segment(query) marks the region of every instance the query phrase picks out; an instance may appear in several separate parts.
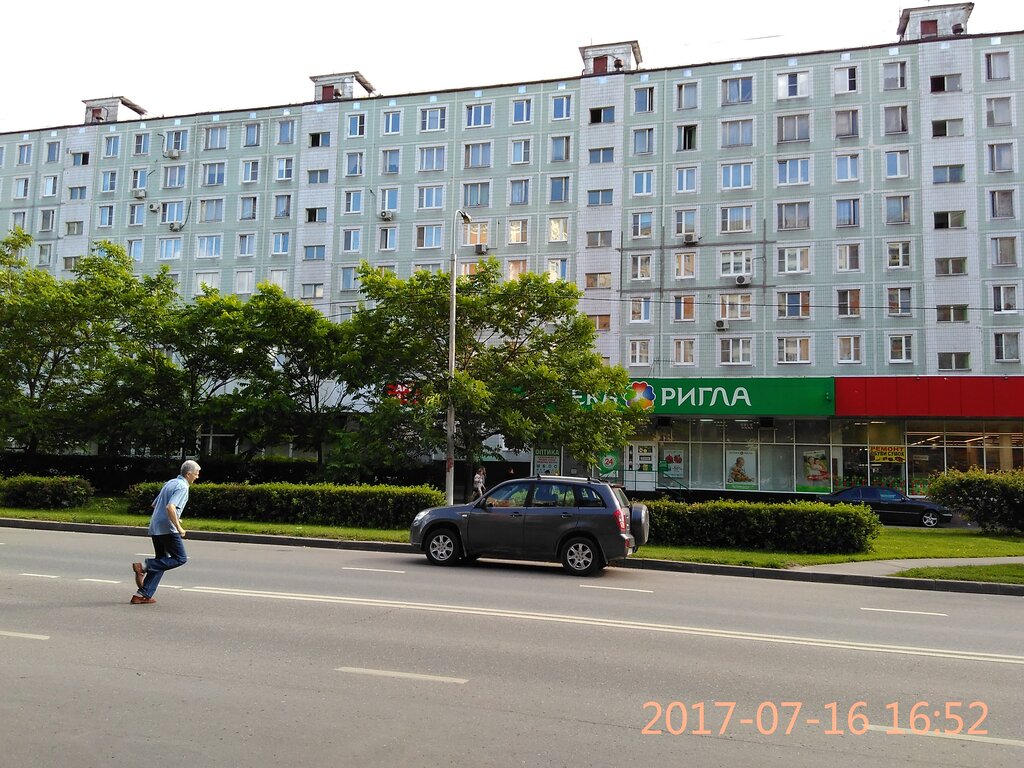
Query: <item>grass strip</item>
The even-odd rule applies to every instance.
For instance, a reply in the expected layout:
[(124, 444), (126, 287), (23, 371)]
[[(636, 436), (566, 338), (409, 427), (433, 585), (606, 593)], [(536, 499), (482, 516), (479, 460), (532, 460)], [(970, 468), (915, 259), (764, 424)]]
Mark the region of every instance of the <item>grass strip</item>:
[(921, 567), (904, 570), (893, 575), (901, 577), (943, 580), (984, 582), (1011, 584), (1024, 584), (1024, 564), (994, 564), (992, 565), (954, 566), (944, 567)]

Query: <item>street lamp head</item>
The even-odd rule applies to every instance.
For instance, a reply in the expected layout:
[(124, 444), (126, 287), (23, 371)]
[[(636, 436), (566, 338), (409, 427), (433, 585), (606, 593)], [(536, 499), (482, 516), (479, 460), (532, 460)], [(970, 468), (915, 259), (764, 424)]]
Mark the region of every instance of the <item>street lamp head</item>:
[(472, 217), (467, 213), (460, 209), (459, 208), (456, 212), (461, 218), (464, 223), (472, 223)]

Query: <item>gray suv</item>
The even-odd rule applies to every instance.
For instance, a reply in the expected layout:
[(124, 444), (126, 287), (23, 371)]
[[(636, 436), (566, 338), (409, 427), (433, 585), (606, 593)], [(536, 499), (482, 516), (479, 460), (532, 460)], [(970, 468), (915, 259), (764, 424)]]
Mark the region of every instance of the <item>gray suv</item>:
[(588, 575), (603, 569), (608, 562), (625, 558), (648, 540), (651, 516), (645, 504), (629, 502), (622, 489), (597, 479), (544, 475), (505, 481), (492, 488), (480, 499), (459, 505), (429, 508), (417, 514), (410, 529), (410, 544), (424, 552), (431, 564), (450, 565), (464, 559), (473, 560), (481, 556), (561, 562), (566, 571), (575, 575)]

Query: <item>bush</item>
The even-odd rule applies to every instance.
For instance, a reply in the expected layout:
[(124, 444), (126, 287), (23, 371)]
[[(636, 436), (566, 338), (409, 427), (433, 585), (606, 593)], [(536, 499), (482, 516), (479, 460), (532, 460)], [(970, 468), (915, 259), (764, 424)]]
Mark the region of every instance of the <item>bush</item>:
[(651, 514), (651, 544), (664, 545), (729, 548), (813, 554), (853, 553), (867, 551), (882, 528), (877, 516), (865, 506), (848, 504), (830, 505), (817, 502), (798, 502), (778, 503), (717, 500), (690, 504), (668, 501), (646, 502)]
[(90, 483), (82, 478), (62, 476), (52, 477), (35, 477), (27, 475), (20, 475), (12, 478), (0, 478), (0, 505), (13, 508), (50, 509), (78, 507), (87, 503), (93, 496), (94, 490)]
[[(255, 485), (201, 483), (192, 486), (185, 516), (201, 518), (258, 522), (391, 529), (408, 527), (417, 512), (424, 508), (444, 504), (444, 494), (427, 486), (402, 487), (396, 486), (348, 486), (324, 484), (310, 485), (278, 483)], [(143, 483), (128, 490), (129, 509), (148, 514), (153, 500), (163, 485), (159, 483)]]
[(931, 499), (951, 509), (955, 509), (987, 531), (1024, 533), (1024, 471), (1017, 470), (1013, 471), (986, 472), (976, 467), (966, 472), (951, 470), (930, 479), (928, 493)]

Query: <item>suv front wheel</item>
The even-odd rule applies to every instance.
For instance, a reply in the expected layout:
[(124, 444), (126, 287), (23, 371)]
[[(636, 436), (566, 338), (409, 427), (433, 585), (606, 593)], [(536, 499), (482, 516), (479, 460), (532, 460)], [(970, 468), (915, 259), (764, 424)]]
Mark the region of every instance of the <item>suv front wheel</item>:
[(568, 540), (563, 547), (560, 558), (564, 569), (570, 574), (580, 576), (590, 575), (602, 569), (604, 565), (601, 554), (591, 539), (583, 537), (575, 537)]
[(458, 562), (461, 556), (461, 545), (457, 531), (449, 528), (439, 528), (431, 532), (426, 539), (424, 549), (428, 561), (435, 565), (452, 565)]

